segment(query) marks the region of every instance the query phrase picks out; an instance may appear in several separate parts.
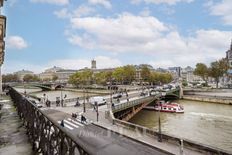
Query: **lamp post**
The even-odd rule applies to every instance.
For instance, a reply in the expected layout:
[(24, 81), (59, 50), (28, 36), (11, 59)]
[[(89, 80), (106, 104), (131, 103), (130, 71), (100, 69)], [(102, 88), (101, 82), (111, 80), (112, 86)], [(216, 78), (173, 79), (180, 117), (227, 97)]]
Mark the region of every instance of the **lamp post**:
[(84, 96), (83, 109), (84, 114), (86, 111), (85, 100), (86, 98), (85, 89), (83, 89)]
[(98, 104), (96, 101), (95, 101), (94, 105), (95, 103), (95, 105), (97, 117), (97, 123), (99, 119)]
[(112, 77), (110, 80), (110, 102), (109, 109), (112, 108)]
[(62, 85), (61, 86), (61, 90), (60, 88), (61, 92), (61, 98), (60, 103), (61, 101), (61, 105), (63, 108), (63, 101), (64, 103), (63, 98)]
[(24, 84), (24, 94), (26, 98), (26, 89)]
[[(162, 142), (162, 138), (161, 127), (160, 112), (162, 106), (160, 100), (159, 101), (159, 107), (158, 116), (159, 128), (158, 141), (158, 142)], [(162, 98), (162, 95), (161, 96)]]

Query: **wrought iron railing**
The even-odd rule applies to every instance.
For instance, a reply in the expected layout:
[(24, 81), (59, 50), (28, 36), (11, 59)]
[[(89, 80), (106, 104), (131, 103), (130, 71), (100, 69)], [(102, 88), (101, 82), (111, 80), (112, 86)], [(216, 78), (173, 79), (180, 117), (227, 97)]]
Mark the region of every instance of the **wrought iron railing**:
[(79, 139), (67, 131), (54, 120), (48, 116), (47, 116), (31, 102), (29, 101), (14, 89), (11, 87), (9, 87), (9, 93), (17, 109), (19, 115), (27, 129), (27, 134), (29, 137), (30, 142), (31, 140), (33, 150), (38, 153), (41, 153), (45, 155), (81, 155), (94, 154), (94, 151), (90, 149)]

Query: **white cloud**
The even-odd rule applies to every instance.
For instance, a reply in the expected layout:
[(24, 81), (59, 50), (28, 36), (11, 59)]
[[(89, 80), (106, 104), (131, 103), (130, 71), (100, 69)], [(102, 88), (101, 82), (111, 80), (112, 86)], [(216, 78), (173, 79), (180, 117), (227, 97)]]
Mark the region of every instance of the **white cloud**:
[(232, 25), (232, 1), (230, 0), (222, 0), (221, 2), (217, 3), (212, 3), (208, 5), (210, 8), (211, 15), (221, 16), (224, 23), (228, 25)]
[(94, 8), (84, 5), (82, 5), (77, 8), (78, 9), (73, 10), (72, 14), (74, 15), (71, 17), (80, 17), (88, 15), (94, 12), (95, 12)]
[(110, 68), (122, 66), (122, 65), (121, 61), (117, 59), (104, 56), (98, 56), (96, 57), (95, 58), (95, 59), (97, 63), (97, 68)]
[(16, 49), (22, 49), (28, 47), (28, 46), (26, 42), (22, 37), (18, 36), (10, 36), (6, 38), (6, 46), (7, 48)]
[(134, 4), (138, 4), (142, 2), (148, 3), (149, 5), (149, 3), (156, 4), (161, 4), (164, 3), (162, 4), (174, 5), (179, 2), (185, 2), (189, 3), (195, 1), (193, 0), (131, 0), (131, 3)]
[(151, 61), (147, 63), (151, 65), (155, 68), (167, 68), (167, 66), (176, 66), (176, 64), (173, 64), (175, 63), (171, 60), (159, 60), (155, 61)]
[(95, 9), (91, 7), (84, 5), (82, 5), (72, 11), (70, 11), (66, 8), (62, 8), (61, 10), (55, 11), (54, 12), (55, 15), (59, 18), (64, 18), (62, 19), (68, 18), (81, 17), (85, 16), (90, 15), (90, 14), (95, 12)]
[(129, 14), (125, 13), (115, 18), (88, 17), (82, 18), (72, 18), (71, 21), (72, 28), (75, 30), (84, 30), (84, 33), (70, 36), (69, 40), (74, 44), (87, 48), (91, 47), (92, 48), (98, 48), (106, 50), (122, 52), (133, 51), (137, 46), (137, 51), (145, 46), (149, 46), (150, 41), (155, 38), (160, 37), (161, 33), (167, 31), (169, 27), (167, 27), (156, 18), (151, 16), (147, 17), (136, 16)]
[(67, 69), (80, 69), (86, 67), (90, 68), (88, 67), (90, 67), (90, 62), (91, 64), (90, 60), (82, 59), (62, 59), (58, 60), (54, 60), (48, 64), (50, 65), (48, 66), (55, 66), (53, 65), (57, 66)]
[(52, 4), (61, 5), (65, 5), (69, 4), (69, 0), (30, 0), (31, 2), (38, 3), (45, 3)]
[(89, 3), (94, 5), (98, 4), (99, 5), (103, 5), (105, 8), (110, 9), (112, 7), (111, 3), (107, 0), (88, 0)]
[[(153, 59), (152, 63), (156, 64), (160, 62), (161, 66), (174, 64), (182, 66), (193, 65), (198, 62), (209, 62), (220, 58), (225, 57), (225, 52), (228, 48), (230, 44), (230, 39), (232, 35), (232, 31), (206, 30), (202, 29), (197, 31), (191, 36), (185, 37), (180, 35), (178, 31), (170, 26), (163, 23), (154, 17), (150, 16), (137, 16), (125, 13), (113, 18), (92, 17), (76, 18), (70, 18), (73, 33), (68, 34), (68, 38), (71, 43), (87, 49), (98, 49), (104, 51), (116, 53), (127, 53), (133, 55), (136, 53), (144, 55), (148, 55)], [(165, 60), (169, 60), (167, 64)], [(157, 60), (157, 63), (153, 62)]]
[(71, 14), (69, 13), (67, 8), (62, 8), (62, 9), (58, 11), (54, 11), (54, 13), (58, 18), (62, 18), (62, 19), (66, 18), (70, 18), (71, 16)]

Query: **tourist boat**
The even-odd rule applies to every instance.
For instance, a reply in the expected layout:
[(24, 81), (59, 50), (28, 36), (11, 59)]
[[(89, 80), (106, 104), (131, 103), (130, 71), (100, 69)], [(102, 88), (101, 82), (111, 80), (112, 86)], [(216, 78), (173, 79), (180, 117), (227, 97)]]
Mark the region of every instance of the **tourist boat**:
[(162, 112), (169, 112), (180, 113), (184, 113), (184, 109), (183, 106), (180, 105), (180, 104), (172, 102), (166, 102), (166, 103), (163, 101), (161, 101), (155, 105), (154, 108), (156, 110)]

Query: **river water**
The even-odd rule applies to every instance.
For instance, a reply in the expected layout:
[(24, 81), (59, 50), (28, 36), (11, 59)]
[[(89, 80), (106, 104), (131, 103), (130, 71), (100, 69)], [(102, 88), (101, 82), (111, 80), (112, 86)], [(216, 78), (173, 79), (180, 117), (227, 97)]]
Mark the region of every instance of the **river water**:
[[(161, 122), (162, 132), (171, 135), (185, 139), (188, 139), (193, 141), (202, 143), (208, 145), (226, 150), (232, 152), (232, 106), (230, 105), (218, 104), (203, 102), (183, 100), (178, 100), (179, 103), (184, 106), (185, 111), (183, 114), (167, 113), (161, 113)], [(151, 128), (158, 131), (158, 112), (146, 110), (142, 110), (131, 119), (130, 122)]]

